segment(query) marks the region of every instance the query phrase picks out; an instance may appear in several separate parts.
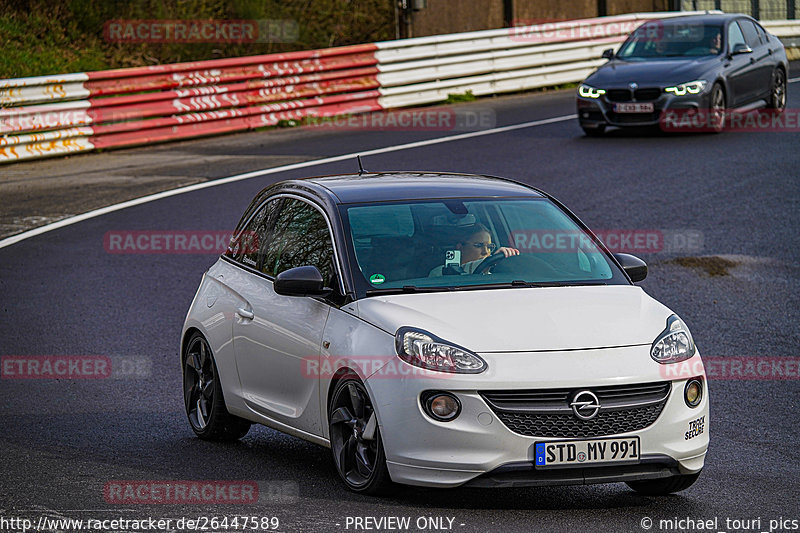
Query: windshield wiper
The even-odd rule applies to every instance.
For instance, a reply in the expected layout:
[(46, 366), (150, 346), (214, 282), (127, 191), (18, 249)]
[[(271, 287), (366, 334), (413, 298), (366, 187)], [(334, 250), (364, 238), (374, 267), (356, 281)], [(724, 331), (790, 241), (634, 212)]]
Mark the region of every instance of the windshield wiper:
[(401, 287), (381, 288), (369, 289), (365, 291), (367, 296), (387, 294), (425, 293), (432, 292), (454, 291), (457, 288), (451, 287), (444, 287), (440, 286), (434, 287), (420, 287), (413, 285), (406, 285)]
[(594, 286), (607, 285), (607, 282), (590, 280), (584, 281), (556, 281), (530, 282), (522, 280), (515, 280), (510, 282), (456, 286), (446, 286), (420, 287), (413, 285), (407, 285), (400, 287), (367, 289), (365, 293), (367, 296), (401, 294), (463, 291), (514, 288), (536, 288), (555, 287), (578, 286)]
[(510, 288), (535, 288), (558, 287), (574, 286), (595, 285), (606, 285), (606, 283), (601, 281), (553, 281), (531, 282), (520, 280), (515, 280), (508, 283), (500, 283), (477, 285), (472, 285), (463, 287), (459, 287), (459, 290), (474, 289)]

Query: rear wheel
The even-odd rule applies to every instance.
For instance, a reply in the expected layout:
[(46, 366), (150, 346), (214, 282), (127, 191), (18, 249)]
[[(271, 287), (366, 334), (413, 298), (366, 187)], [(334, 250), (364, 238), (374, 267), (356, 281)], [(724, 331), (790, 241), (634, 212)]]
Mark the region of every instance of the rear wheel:
[(639, 493), (652, 496), (666, 495), (684, 490), (688, 488), (696, 482), (699, 477), (700, 471), (694, 474), (684, 475), (677, 475), (667, 478), (651, 480), (625, 482), (629, 487)]
[(329, 408), (329, 419), (330, 441), (334, 463), (340, 476), (350, 490), (373, 495), (387, 492), (392, 485), (386, 464), (383, 446), (375, 412), (365, 387), (356, 376), (347, 376), (336, 383)]
[(183, 381), (185, 408), (191, 426), (196, 435), (201, 439), (223, 441), (237, 440), (247, 434), (251, 425), (248, 421), (232, 415), (226, 409), (218, 372), (208, 341), (197, 331), (191, 337), (187, 343), (183, 358), (184, 364), (184, 376)]
[(773, 73), (770, 97), (769, 108), (776, 110), (780, 113), (785, 109), (786, 103), (786, 75), (782, 69), (778, 68)]

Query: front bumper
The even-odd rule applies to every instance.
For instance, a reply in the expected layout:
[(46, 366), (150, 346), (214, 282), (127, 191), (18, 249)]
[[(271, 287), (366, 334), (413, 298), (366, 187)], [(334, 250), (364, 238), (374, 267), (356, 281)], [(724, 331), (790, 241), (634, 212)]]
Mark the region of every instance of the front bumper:
[[(595, 128), (608, 125), (619, 127), (628, 127), (651, 126), (659, 125), (664, 112), (668, 110), (702, 110), (710, 108), (710, 90), (708, 86), (704, 91), (696, 95), (676, 96), (672, 94), (662, 92), (658, 98), (638, 101), (633, 99), (612, 101), (608, 98), (608, 93), (596, 99), (587, 98), (578, 96), (576, 101), (578, 118), (582, 128)], [(617, 113), (614, 109), (615, 103), (629, 103), (636, 102), (653, 103), (654, 109), (653, 113)]]
[[(658, 478), (678, 474), (696, 473), (702, 469), (709, 440), (708, 391), (699, 355), (687, 362), (691, 375), (667, 375), (669, 365), (660, 365), (649, 357), (649, 345), (624, 348), (538, 353), (480, 354), (490, 365), (485, 373), (477, 375), (412, 375), (391, 379), (378, 375), (367, 378), (366, 384), (377, 413), (390, 475), (395, 482), (413, 485), (451, 487), (467, 484), (481, 486), (505, 486), (598, 483)], [(573, 437), (548, 437), (526, 436), (508, 429), (478, 391), (572, 388), (580, 389), (667, 381), (673, 384), (656, 422), (640, 430), (604, 436), (639, 436), (642, 460), (637, 464), (618, 466), (583, 466), (578, 468), (538, 469), (533, 467), (536, 442), (569, 440)], [(448, 422), (437, 422), (424, 413), (419, 399), (423, 391), (446, 391), (455, 394), (462, 404), (458, 418)], [(683, 398), (685, 383), (692, 377), (703, 377), (704, 394), (700, 406), (689, 408)], [(690, 423), (705, 416), (703, 433), (686, 439)]]

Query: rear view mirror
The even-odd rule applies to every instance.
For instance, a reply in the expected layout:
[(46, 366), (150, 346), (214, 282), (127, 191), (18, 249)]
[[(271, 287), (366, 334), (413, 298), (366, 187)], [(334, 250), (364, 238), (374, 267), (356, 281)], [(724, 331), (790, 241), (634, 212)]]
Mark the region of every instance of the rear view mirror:
[(636, 282), (644, 280), (646, 278), (648, 270), (646, 263), (642, 260), (634, 255), (622, 253), (615, 253), (614, 256), (630, 278), (632, 282)]
[(615, 55), (614, 52), (614, 48), (609, 48), (611, 49), (607, 49), (602, 52), (602, 58), (607, 59), (613, 59)]

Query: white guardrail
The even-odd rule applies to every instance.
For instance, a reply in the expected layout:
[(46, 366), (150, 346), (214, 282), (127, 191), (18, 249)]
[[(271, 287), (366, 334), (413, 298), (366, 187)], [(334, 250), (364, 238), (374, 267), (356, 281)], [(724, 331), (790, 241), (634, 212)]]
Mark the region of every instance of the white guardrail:
[[(470, 92), (476, 96), (519, 91), (580, 81), (606, 60), (600, 58), (603, 49), (615, 47), (645, 21), (706, 12), (642, 13), (374, 43), (347, 47), (127, 69), (0, 80), (0, 163), (219, 134), (276, 125), (279, 121), (360, 113), (440, 102), (452, 94)], [(800, 39), (800, 21), (761, 21), (766, 29), (786, 42)]]

